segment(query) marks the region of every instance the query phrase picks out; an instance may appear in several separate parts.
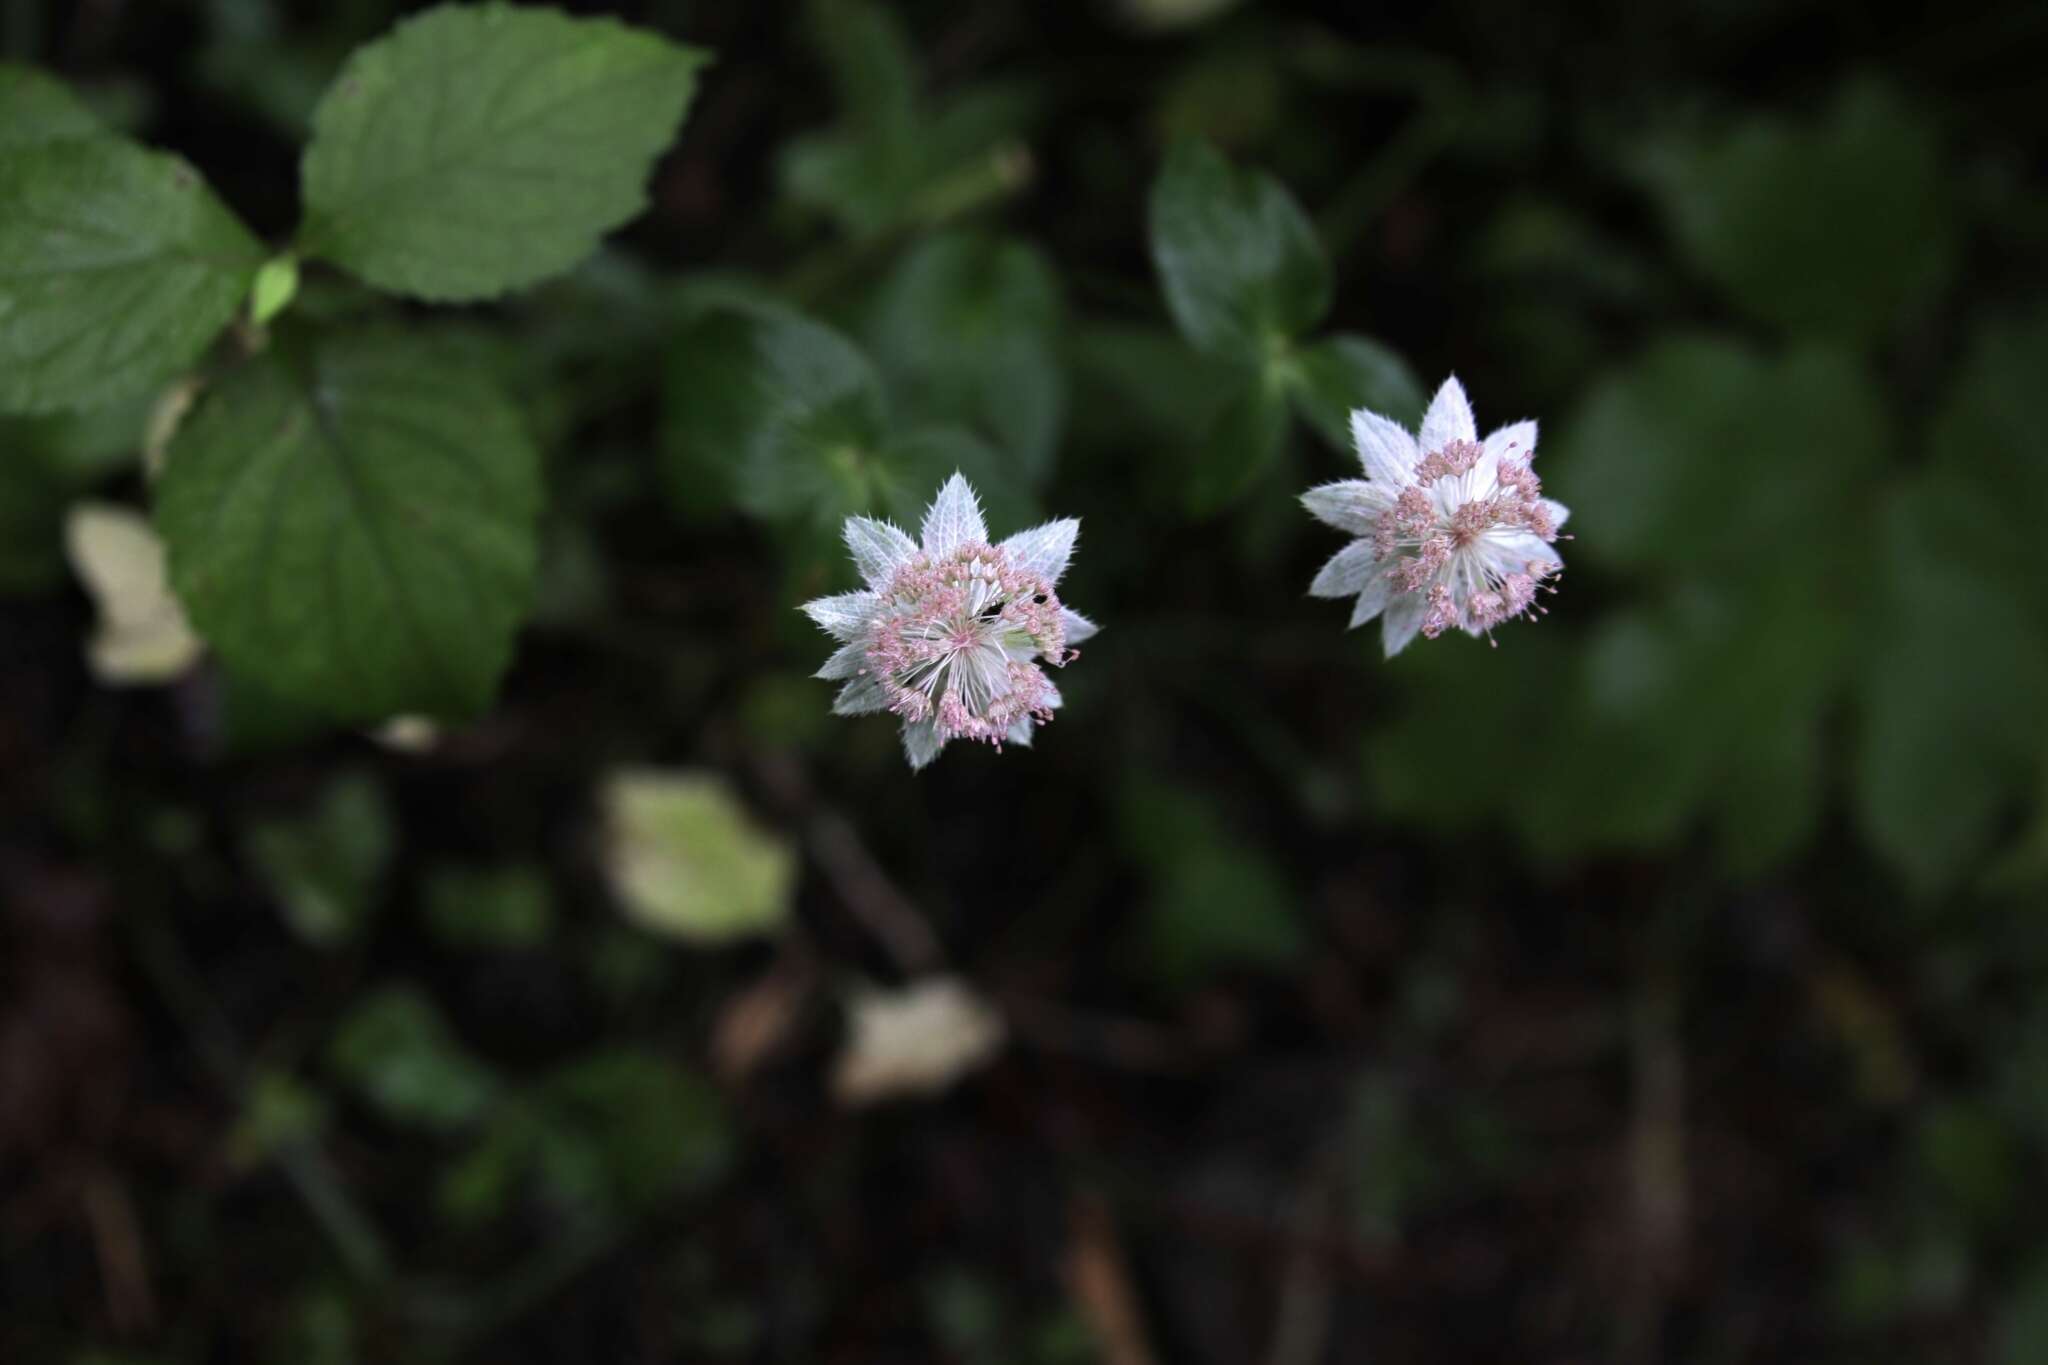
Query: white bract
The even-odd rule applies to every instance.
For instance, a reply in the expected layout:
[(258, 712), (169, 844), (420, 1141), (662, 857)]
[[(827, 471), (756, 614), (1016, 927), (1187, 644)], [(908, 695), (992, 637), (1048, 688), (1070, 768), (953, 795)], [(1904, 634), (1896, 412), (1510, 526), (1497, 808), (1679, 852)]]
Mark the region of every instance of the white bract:
[(1430, 639), (1453, 627), (1479, 636), (1512, 618), (1541, 613), (1536, 598), (1564, 567), (1554, 544), (1569, 511), (1542, 493), (1531, 465), (1538, 435), (1535, 421), (1523, 421), (1498, 429), (1480, 441), (1467, 395), (1455, 377), (1446, 380), (1431, 402), (1417, 437), (1382, 415), (1361, 408), (1351, 415), (1353, 439), (1367, 478), (1319, 485), (1302, 496), (1303, 505), (1318, 519), (1358, 537), (1326, 563), (1309, 587), (1312, 596), (1355, 599), (1352, 628), (1382, 616), (1384, 653), (1392, 658), (1419, 633)]
[(1062, 604), (1054, 590), (1069, 561), (1080, 524), (1072, 518), (1054, 521), (990, 545), (978, 499), (958, 472), (941, 489), (923, 519), (921, 544), (890, 523), (860, 517), (848, 518), (844, 537), (866, 586), (860, 591), (814, 600), (801, 608), (842, 646), (815, 676), (847, 681), (832, 705), (836, 715), (890, 712), (901, 717), (904, 751), (913, 770), (924, 767), (952, 738), (1029, 745), (1034, 726), (1049, 721), (1062, 698), (1039, 661), (1062, 666), (1077, 656), (1070, 646), (1097, 633), (1096, 625)]

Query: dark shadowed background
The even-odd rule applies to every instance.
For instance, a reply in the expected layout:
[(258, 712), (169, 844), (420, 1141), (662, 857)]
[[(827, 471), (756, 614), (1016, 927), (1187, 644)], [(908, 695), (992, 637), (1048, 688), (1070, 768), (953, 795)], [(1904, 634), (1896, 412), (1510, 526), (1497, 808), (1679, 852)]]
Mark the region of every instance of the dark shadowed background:
[[(717, 54), (645, 216), (578, 273), (498, 306), (411, 314), (310, 269), (301, 310), (383, 309), (482, 357), (518, 395), (549, 462), (542, 591), (497, 705), (480, 719), (373, 739), (274, 707), (208, 663), (164, 687), (103, 686), (86, 667), (96, 609), (61, 552), (75, 500), (147, 501), (136, 460), (149, 407), (0, 426), (0, 1359), (77, 1365), (388, 1361), (947, 1361), (983, 1365), (2048, 1361), (2048, 632), (2048, 445), (2038, 421), (2048, 365), (2048, 7), (1696, 0), (1673, 6), (966, 0), (895, 5), (671, 2), (599, 7)], [(833, 534), (847, 511), (914, 517), (957, 453), (950, 445), (877, 468), (734, 462), (702, 416), (735, 346), (727, 303), (771, 296), (840, 331), (873, 363), (895, 424), (969, 430), (997, 536), (1055, 514), (1084, 522), (1065, 598), (1106, 627), (1060, 679), (1068, 705), (1028, 752), (958, 744), (913, 776), (886, 717), (835, 719), (803, 600), (852, 585)], [(1353, 402), (1404, 408), (1455, 370), (1486, 428), (1535, 416), (1546, 491), (1573, 507), (1562, 590), (1542, 623), (1416, 644), (1394, 660), (1305, 585), (1342, 538), (1298, 507), (1302, 488), (1356, 471), (1332, 432)], [(116, 125), (186, 156), (260, 233), (290, 234), (307, 117), (344, 57), (412, 5), (0, 0), (0, 56), (55, 70)], [(1271, 175), (1299, 200), (1334, 265), (1334, 305), (1257, 372), (1199, 353), (1174, 330), (1148, 250), (1148, 188), (1182, 138)], [(1002, 1048), (933, 1094), (866, 1095), (844, 1073), (856, 1004), (941, 974), (1002, 1019)], [(945, 1041), (894, 1034), (882, 1073)]]

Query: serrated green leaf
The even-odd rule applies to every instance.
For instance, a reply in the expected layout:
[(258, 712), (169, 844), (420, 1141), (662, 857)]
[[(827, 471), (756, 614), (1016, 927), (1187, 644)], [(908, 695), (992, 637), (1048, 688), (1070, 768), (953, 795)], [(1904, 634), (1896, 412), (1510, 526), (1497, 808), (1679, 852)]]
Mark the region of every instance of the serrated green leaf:
[(664, 398), (664, 470), (672, 498), (685, 512), (704, 513), (733, 498), (752, 515), (774, 520), (807, 521), (836, 535), (843, 516), (867, 510), (872, 501), (875, 469), (888, 434), (880, 381), (862, 353), (836, 331), (787, 310), (716, 311), (685, 330), (672, 349)]
[(1427, 396), (1406, 361), (1380, 343), (1356, 335), (1338, 335), (1324, 339), (1289, 360), (1290, 393), (1298, 411), (1331, 445), (1346, 453), (1353, 451), (1350, 412), (1363, 407), (1388, 417), (1412, 430), (1419, 426)]
[(899, 408), (919, 420), (963, 425), (1012, 455), (1015, 477), (1033, 486), (1049, 474), (1065, 421), (1066, 383), (1056, 347), (1063, 313), (1059, 280), (1043, 254), (1028, 244), (961, 231), (934, 236), (906, 255), (882, 288), (866, 334)]
[(190, 365), (232, 319), (261, 261), (261, 247), (183, 160), (114, 139), (98, 138), (15, 148), (0, 154), (0, 409), (35, 413), (102, 405), (133, 396)]
[(530, 600), (537, 552), (540, 462), (513, 406), (483, 376), (432, 341), (372, 331), (326, 337), (300, 353), (282, 347), (235, 372), (208, 394), (180, 432), (158, 489), (157, 523), (169, 547), (172, 582), (197, 628), (230, 667), (290, 698), (322, 707), (339, 719), (379, 719), (399, 712), (468, 715), (488, 705)]
[(456, 1038), (428, 995), (410, 986), (384, 987), (355, 1007), (342, 1022), (328, 1051), (328, 1061), (333, 1070), (392, 1122), (443, 1132), (464, 1126), (479, 1117), (497, 1094), (496, 1078)]
[(1149, 207), (1150, 247), (1171, 313), (1184, 335), (1202, 350), (1230, 355), (1264, 366), (1276, 347), (1320, 323), (1330, 306), (1332, 286), (1328, 259), (1299, 205), (1279, 182), (1259, 172), (1238, 170), (1205, 144), (1189, 141), (1175, 145), (1153, 187)]
[(302, 169), (308, 216), (300, 238), (305, 253), (332, 261), (382, 289), (431, 300), (460, 301), (492, 297), (565, 271), (596, 249), (602, 237), (641, 212), (655, 159), (670, 145), (695, 91), (703, 54), (609, 20), (574, 19), (556, 10), (493, 5), (436, 7), (356, 52), (318, 108)]
[(98, 119), (64, 83), (36, 69), (0, 62), (0, 152), (33, 144), (99, 136), (105, 131)]
[(1881, 86), (1861, 84), (1845, 88), (1821, 123), (1807, 128), (1759, 117), (1719, 137), (1655, 148), (1648, 157), (1650, 177), (1682, 250), (1749, 315), (1784, 329), (1857, 345), (1879, 342), (1951, 269), (1958, 238), (1955, 206), (1935, 129)]

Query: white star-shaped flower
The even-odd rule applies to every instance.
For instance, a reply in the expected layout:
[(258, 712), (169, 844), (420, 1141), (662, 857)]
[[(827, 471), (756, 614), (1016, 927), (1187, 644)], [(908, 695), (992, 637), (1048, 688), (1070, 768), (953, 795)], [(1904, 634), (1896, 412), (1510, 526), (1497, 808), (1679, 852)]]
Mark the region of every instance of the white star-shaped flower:
[(1537, 423), (1525, 420), (1499, 429), (1479, 441), (1471, 405), (1455, 376), (1435, 393), (1417, 436), (1380, 414), (1360, 408), (1351, 415), (1353, 438), (1367, 478), (1325, 484), (1303, 494), (1303, 505), (1317, 518), (1358, 538), (1330, 559), (1311, 583), (1311, 595), (1333, 598), (1356, 597), (1352, 628), (1382, 616), (1385, 656), (1399, 653), (1419, 633), (1430, 639), (1453, 627), (1479, 636), (1511, 619), (1541, 613), (1535, 599), (1564, 567), (1554, 545), (1569, 510), (1544, 496), (1531, 466), (1537, 440)]
[(1049, 722), (1062, 697), (1038, 661), (1062, 666), (1076, 656), (1071, 646), (1097, 633), (1095, 623), (1062, 605), (1054, 590), (1070, 559), (1080, 524), (1074, 519), (1057, 520), (990, 545), (978, 498), (958, 472), (941, 489), (923, 519), (921, 545), (889, 522), (849, 517), (843, 535), (866, 585), (864, 590), (810, 601), (801, 608), (842, 646), (815, 676), (849, 680), (834, 701), (833, 713), (850, 716), (887, 710), (901, 717), (904, 751), (913, 769), (923, 768), (953, 738), (1029, 745), (1034, 725)]

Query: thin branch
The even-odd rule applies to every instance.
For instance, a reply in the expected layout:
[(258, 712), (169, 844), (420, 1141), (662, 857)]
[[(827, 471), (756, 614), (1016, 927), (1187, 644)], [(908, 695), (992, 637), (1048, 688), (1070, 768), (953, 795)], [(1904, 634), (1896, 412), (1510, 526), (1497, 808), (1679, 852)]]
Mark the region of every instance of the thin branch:
[(805, 846), (849, 913), (881, 945), (904, 975), (914, 977), (939, 969), (945, 962), (944, 948), (913, 902), (898, 887), (868, 849), (853, 824), (836, 809), (817, 798), (799, 764), (785, 755), (762, 755), (754, 766), (764, 786), (795, 816), (802, 829)]

